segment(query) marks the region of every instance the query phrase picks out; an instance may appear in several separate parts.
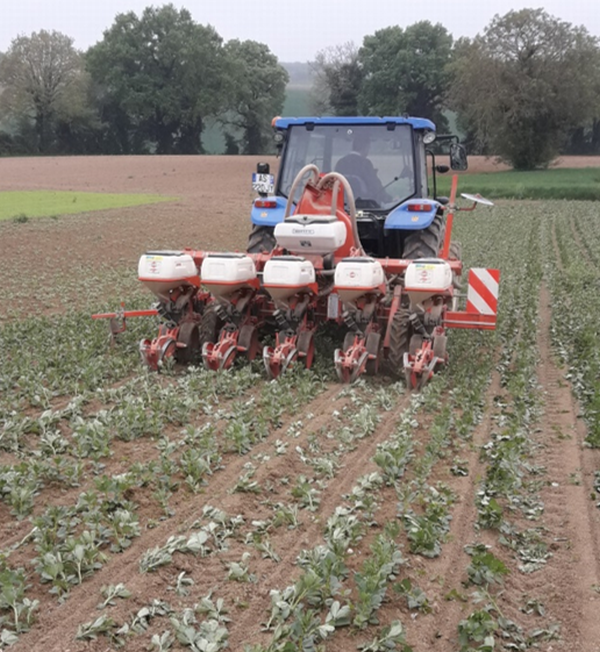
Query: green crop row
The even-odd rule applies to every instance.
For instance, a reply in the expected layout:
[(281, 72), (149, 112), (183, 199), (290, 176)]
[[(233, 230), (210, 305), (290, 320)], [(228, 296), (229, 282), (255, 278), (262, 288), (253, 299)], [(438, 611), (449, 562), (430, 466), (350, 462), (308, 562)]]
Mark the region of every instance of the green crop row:
[[(596, 212), (588, 203), (573, 203), (564, 211), (553, 210), (545, 229), (544, 258), (545, 271), (553, 304), (557, 309), (553, 311), (552, 326), (553, 343), (562, 361), (568, 368), (567, 378), (570, 382), (580, 403), (588, 430), (586, 442), (590, 447), (600, 448), (600, 337), (595, 300), (600, 283), (600, 271), (598, 265), (600, 258), (600, 226)], [(553, 254), (555, 246), (558, 250), (558, 257)]]
[[(472, 611), (458, 623), (458, 642), (462, 652), (489, 651), (501, 644), (507, 649), (525, 649), (558, 636), (559, 626), (556, 622), (546, 622), (528, 631), (505, 614), (503, 602), (516, 599), (505, 596), (502, 588), (504, 577), (510, 573), (529, 573), (541, 571), (550, 556), (549, 545), (542, 523), (544, 507), (538, 493), (544, 482), (544, 469), (534, 462), (539, 445), (534, 436), (543, 407), (538, 382), (538, 358), (537, 339), (540, 328), (546, 328), (538, 312), (545, 260), (552, 259), (553, 251), (547, 237), (550, 220), (556, 207), (548, 204), (514, 204), (504, 213), (507, 219), (491, 228), (487, 237), (494, 237), (495, 245), (488, 259), (502, 269), (500, 322), (498, 332), (500, 340), (496, 366), (499, 388), (489, 409), (490, 437), (480, 447), (481, 478), (475, 498), (477, 520), (473, 534), (476, 540), (481, 529), (495, 533), (496, 543), (492, 548), (478, 542), (466, 548), (470, 558), (465, 586), (471, 587)], [(541, 619), (545, 613), (542, 601), (531, 598), (521, 609), (524, 613), (537, 613)]]
[[(593, 262), (600, 259), (600, 236), (588, 204), (510, 204), (456, 219), (467, 265), (497, 267), (502, 271), (498, 332), (452, 331), (449, 338), (450, 363), (421, 394), (406, 398), (402, 383), (365, 379), (334, 392), (323, 371), (330, 357), (311, 372), (298, 371), (268, 383), (248, 364), (219, 375), (196, 369), (150, 374), (140, 368), (135, 345), (149, 324), (135, 321), (117, 349), (108, 348), (105, 328), (76, 313), (11, 321), (1, 326), (0, 497), (18, 535), (11, 538), (0, 555), (0, 646), (31, 629), (48, 601), (71, 599), (101, 566), (110, 566), (115, 555), (135, 553), (136, 584), (159, 568), (170, 600), (148, 594), (127, 620), (115, 617), (114, 604), (131, 596), (126, 585), (109, 585), (98, 599), (104, 611), (81, 620), (78, 636), (85, 640), (105, 635), (113, 646), (126, 644), (131, 636), (142, 636), (158, 651), (178, 644), (193, 649), (225, 649), (244, 607), (230, 586), (252, 586), (251, 594), (271, 595), (271, 606), (253, 619), (266, 625), (261, 643), (249, 644), (251, 652), (323, 649), (346, 644), (368, 651), (418, 648), (414, 629), (433, 607), (435, 587), (426, 574), (457, 534), (453, 517), (462, 501), (469, 501), (475, 515), (473, 537), (460, 570), (469, 598), (458, 585), (445, 592), (447, 600), (464, 599), (468, 604), (452, 640), (458, 650), (485, 650), (503, 641), (517, 649), (557, 635), (546, 619), (533, 633), (505, 615), (501, 587), (506, 574), (542, 572), (548, 555), (538, 491), (541, 475), (533, 436), (541, 407), (537, 382), (538, 296), (545, 280), (555, 301), (552, 338), (566, 365), (590, 427), (589, 444), (594, 445), (596, 361), (600, 345), (582, 301), (599, 285)], [(210, 498), (223, 469), (241, 458), (239, 473), (225, 492), (240, 500), (256, 518), (226, 512)], [(353, 455), (370, 446), (370, 467), (343, 496), (338, 488)], [(270, 573), (257, 572), (260, 559), (274, 565), (296, 561), (293, 572), (274, 581)], [(145, 545), (145, 532), (167, 522), (173, 530), (160, 544)], [(286, 557), (289, 532), (312, 541), (296, 558)], [(192, 523), (178, 520), (177, 510), (193, 499), (202, 516)], [(490, 550), (477, 539), (484, 528), (497, 542)], [(329, 390), (332, 397), (313, 414), (313, 400)], [(211, 579), (198, 598), (198, 567)], [(474, 442), (474, 435), (489, 422), (492, 430)], [(462, 496), (472, 478), (475, 494)], [(526, 607), (543, 612), (540, 601)], [(554, 239), (561, 259), (556, 263)]]

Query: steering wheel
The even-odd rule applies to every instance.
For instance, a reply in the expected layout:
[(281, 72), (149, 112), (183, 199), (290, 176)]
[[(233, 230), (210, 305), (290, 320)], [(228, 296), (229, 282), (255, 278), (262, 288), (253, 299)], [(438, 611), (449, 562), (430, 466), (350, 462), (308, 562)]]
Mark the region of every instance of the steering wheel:
[(354, 195), (356, 199), (368, 199), (369, 193), (366, 184), (362, 178), (356, 175), (344, 175), (351, 187)]

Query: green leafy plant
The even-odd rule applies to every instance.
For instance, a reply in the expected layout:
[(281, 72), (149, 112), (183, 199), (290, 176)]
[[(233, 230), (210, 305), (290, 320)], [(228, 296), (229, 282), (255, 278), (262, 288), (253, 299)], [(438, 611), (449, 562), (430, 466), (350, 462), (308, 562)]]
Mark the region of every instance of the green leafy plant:
[(175, 639), (174, 635), (171, 631), (167, 630), (160, 634), (153, 634), (151, 639), (151, 643), (152, 647), (156, 649), (157, 652), (166, 652), (171, 649), (173, 643)]
[(475, 546), (469, 551), (472, 556), (470, 564), (467, 569), (468, 578), (470, 583), (481, 586), (488, 586), (495, 583), (501, 583), (509, 571), (504, 563), (483, 547), (479, 546)]
[(187, 576), (186, 572), (183, 571), (177, 575), (175, 587), (174, 589), (178, 596), (184, 597), (188, 595), (190, 591), (189, 587), (193, 586), (194, 582), (192, 578)]
[(355, 573), (354, 578), (357, 589), (357, 598), (354, 604), (354, 613), (353, 624), (359, 628), (363, 628), (370, 624), (378, 624), (377, 612), (385, 599), (389, 582), (394, 580), (396, 572), (404, 560), (400, 551), (392, 538), (382, 534), (377, 537), (371, 548), (371, 554), (364, 562), (360, 572)]
[(192, 609), (185, 609), (180, 616), (171, 616), (170, 621), (176, 635), (178, 641), (183, 645), (195, 651), (202, 650), (213, 652), (217, 652), (227, 647), (228, 632), (217, 620), (209, 619), (198, 623)]
[(412, 652), (412, 648), (406, 644), (404, 630), (402, 624), (397, 620), (392, 622), (389, 626), (384, 627), (378, 635), (369, 642), (357, 645), (357, 649), (361, 652), (386, 652), (389, 650), (398, 650), (401, 652)]
[(98, 609), (102, 609), (109, 605), (113, 607), (116, 603), (116, 599), (127, 599), (131, 597), (131, 593), (122, 582), (115, 585), (106, 585), (101, 588), (101, 593), (105, 599), (98, 605)]
[(244, 552), (240, 561), (238, 562), (231, 562), (227, 563), (228, 573), (228, 579), (239, 582), (256, 582), (256, 576), (250, 573), (247, 562), (250, 556), (250, 552)]
[(159, 599), (154, 599), (151, 603), (144, 606), (133, 615), (129, 623), (125, 623), (117, 632), (119, 634), (128, 634), (135, 633), (140, 634), (148, 630), (153, 619), (157, 617), (163, 617), (170, 616), (174, 611), (168, 603)]
[[(14, 633), (21, 633), (29, 630), (33, 620), (34, 612), (39, 608), (39, 601), (29, 599), (26, 595), (27, 586), (25, 573), (23, 569), (13, 570), (7, 567), (0, 569), (0, 611), (8, 611), (12, 612), (12, 617), (10, 622), (10, 626)], [(0, 617), (0, 624), (8, 624), (4, 618)]]
[(498, 623), (487, 610), (480, 610), (472, 613), (465, 619), (461, 620), (458, 626), (459, 643), (461, 647), (461, 652), (471, 652), (472, 648), (471, 643), (482, 644), (477, 649), (483, 652), (492, 652), (495, 647), (495, 643), (496, 639), (495, 634), (498, 629)]
[[(116, 624), (112, 618), (105, 614), (92, 621), (90, 621), (80, 625), (77, 631), (76, 638), (84, 640), (96, 640), (99, 635), (107, 635), (112, 636), (113, 632), (116, 628)], [(117, 642), (114, 638), (112, 642)]]
[(312, 480), (303, 475), (299, 475), (294, 486), (291, 490), (291, 495), (296, 498), (301, 506), (311, 511), (315, 511), (318, 507), (320, 503), (319, 490), (314, 487)]
[(394, 591), (406, 597), (408, 608), (417, 610), (423, 613), (431, 613), (431, 607), (424, 591), (412, 583), (408, 577), (393, 585)]

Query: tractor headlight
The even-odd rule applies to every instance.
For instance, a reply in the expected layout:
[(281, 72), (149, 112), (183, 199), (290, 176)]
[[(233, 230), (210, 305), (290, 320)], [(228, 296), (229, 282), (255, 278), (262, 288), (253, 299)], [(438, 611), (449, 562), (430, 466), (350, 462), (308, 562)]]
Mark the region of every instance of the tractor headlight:
[(434, 142), (436, 138), (436, 134), (435, 132), (430, 130), (426, 130), (423, 136), (423, 140), (424, 144), (428, 145)]

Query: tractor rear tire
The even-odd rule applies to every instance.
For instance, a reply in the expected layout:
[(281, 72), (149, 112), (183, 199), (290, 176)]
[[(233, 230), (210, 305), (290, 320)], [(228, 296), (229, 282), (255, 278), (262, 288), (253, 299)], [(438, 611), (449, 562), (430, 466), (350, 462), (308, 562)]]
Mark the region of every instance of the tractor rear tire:
[(444, 215), (436, 214), (432, 223), (426, 228), (413, 231), (405, 238), (402, 258), (408, 260), (414, 260), (420, 258), (437, 258), (442, 245), (445, 229)]
[(395, 377), (399, 377), (403, 376), (404, 368), (404, 353), (409, 351), (409, 344), (413, 334), (411, 324), (409, 320), (410, 313), (408, 309), (400, 307), (394, 315), (390, 327), (390, 333), (389, 346), (387, 360), (387, 368), (389, 373)]
[(258, 225), (253, 225), (252, 230), (249, 236), (247, 248), (247, 253), (269, 253), (276, 247), (276, 241), (274, 235), (274, 227)]
[(462, 245), (460, 241), (453, 240), (450, 242), (449, 253), (449, 260), (462, 260)]

